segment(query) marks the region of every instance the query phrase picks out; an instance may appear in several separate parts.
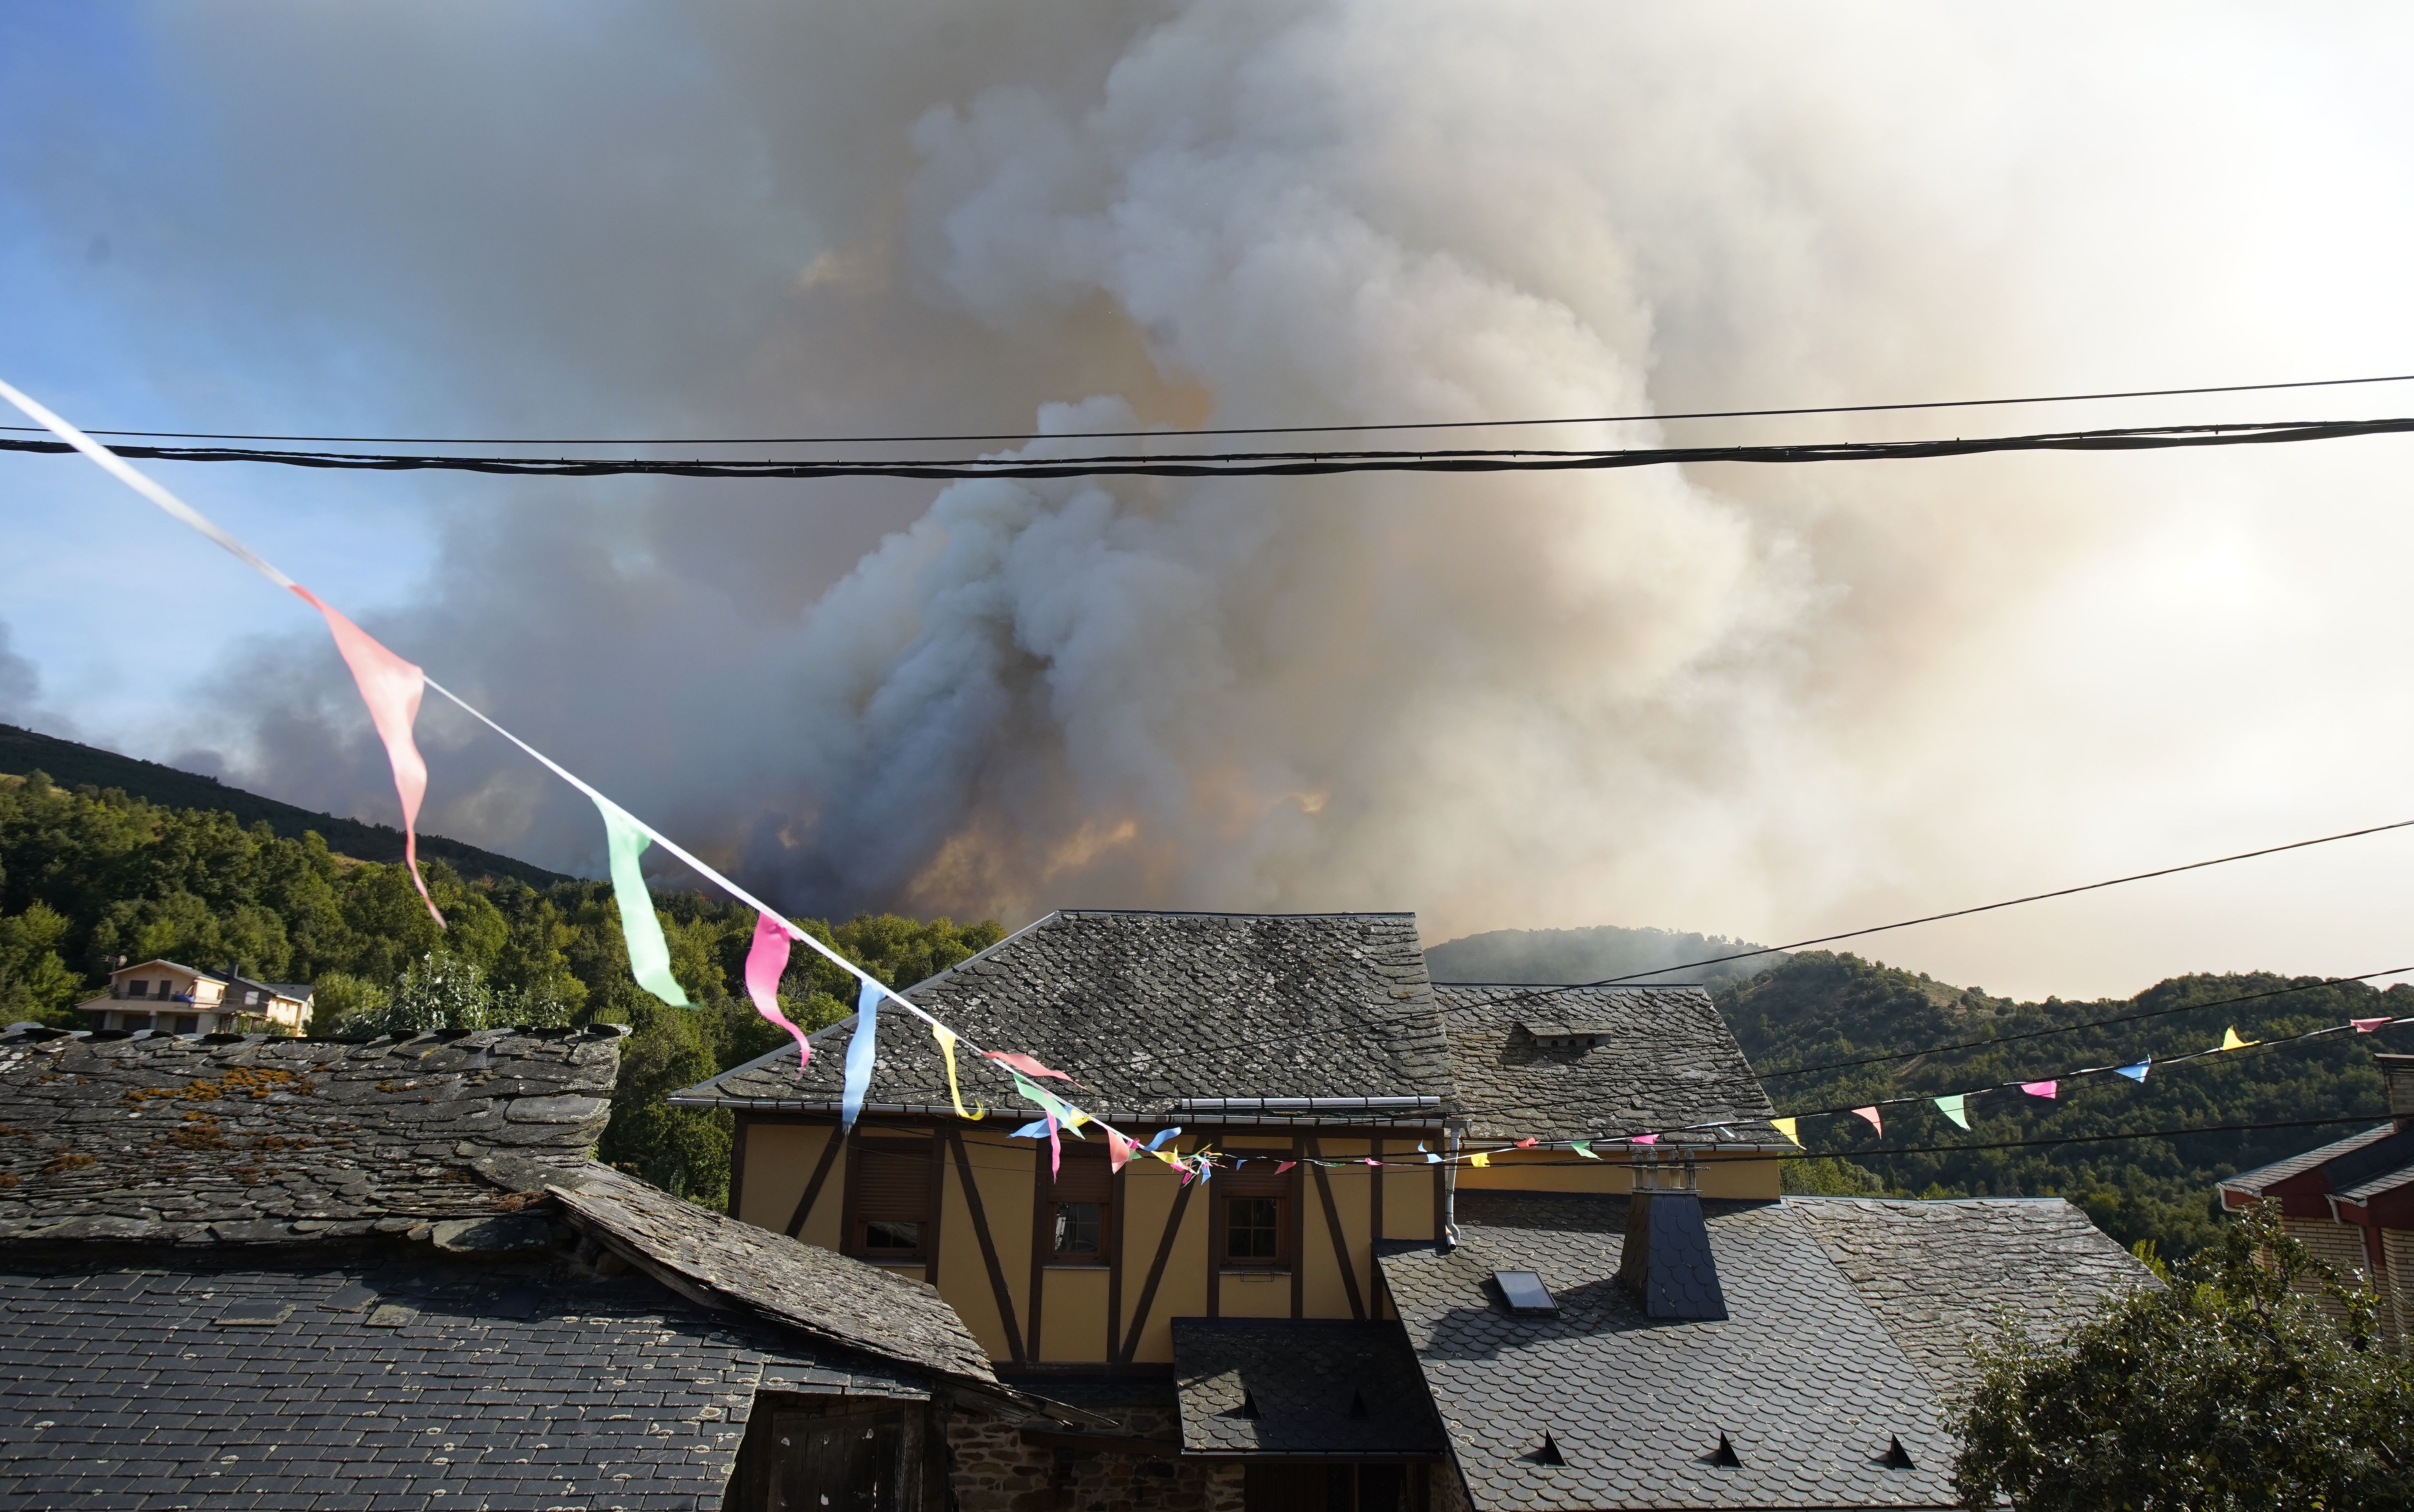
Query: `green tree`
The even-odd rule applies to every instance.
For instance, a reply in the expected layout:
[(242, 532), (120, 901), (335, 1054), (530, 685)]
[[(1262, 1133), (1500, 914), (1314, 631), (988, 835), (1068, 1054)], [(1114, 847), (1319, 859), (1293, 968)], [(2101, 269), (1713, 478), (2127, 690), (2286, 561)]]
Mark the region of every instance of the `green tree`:
[(67, 918), (37, 900), (19, 915), (0, 917), (0, 1023), (29, 1021), (63, 1026), (74, 1020), (73, 1005), (82, 994), (82, 980), (68, 968), (59, 953), (70, 927)]
[[(2414, 1505), (2414, 1364), (2378, 1347), (2371, 1292), (2346, 1282), (2281, 1229), (2277, 1214), (2267, 1208), (2225, 1225), (2216, 1246), (2179, 1268), (2168, 1285), (2118, 1297), (2057, 1343), (2039, 1343), (2008, 1319), (1978, 1352), (1979, 1386), (1952, 1424), (1964, 1445), (1955, 1466), (1957, 1490), (1969, 1508), (1998, 1506), (2005, 1497), (2031, 1512), (2376, 1512)], [(2319, 1297), (2344, 1310), (2345, 1327), (2324, 1313)]]

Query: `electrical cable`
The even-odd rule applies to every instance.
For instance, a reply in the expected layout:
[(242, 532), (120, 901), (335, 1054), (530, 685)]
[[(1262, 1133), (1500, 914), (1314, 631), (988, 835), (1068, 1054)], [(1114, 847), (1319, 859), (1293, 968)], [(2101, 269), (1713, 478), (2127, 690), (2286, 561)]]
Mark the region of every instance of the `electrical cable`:
[[(1714, 463), (1782, 464), (1927, 459), (2005, 452), (2127, 451), (2302, 442), (2414, 432), (2414, 416), (2354, 421), (2253, 422), (2123, 428), (1970, 438), (1564, 451), (1527, 450), (1225, 453), (745, 462), (670, 461), (304, 452), (246, 448), (124, 446), (114, 449), (121, 456), (151, 460), (276, 464), (320, 469), (389, 471), (430, 470), (538, 477), (632, 476), (770, 480), (881, 478), (941, 481), (990, 478), (1041, 480), (1097, 477), (1308, 477), (1367, 473), (1565, 472)], [(63, 442), (0, 438), (0, 452), (55, 453), (71, 450)]]
[(2306, 992), (2334, 986), (2414, 971), (2414, 966), (2349, 976), (2326, 978), (2315, 983), (2163, 1008), (2004, 1035), (1879, 1056), (1762, 1073), (1759, 1078), (1764, 1081), (1772, 1076), (1795, 1076), (1973, 1048), (1987, 1047), (2052, 1035)]
[(2414, 826), (2414, 819), (2382, 824), (2065, 888), (1804, 940), (1781, 945), (1762, 947), (1581, 984), (1540, 985), (1488, 1004), (1494, 1006), (1537, 999), (1566, 991), (1637, 983), (1646, 978), (1775, 954), (1989, 912), (2213, 867)]
[[(267, 441), (291, 443), (466, 446), (559, 445), (588, 446), (917, 444), (1032, 441), (1041, 439), (1107, 439), (1265, 435), (1336, 434), (1618, 423), (1719, 419), (1765, 418), (2019, 406), (2330, 388), (2414, 381), (2414, 374), (2377, 377), (1958, 400), (1521, 419), (1053, 432), (720, 437), (493, 437), (324, 436), (87, 429), (86, 435), (147, 439)], [(0, 425), (0, 431), (41, 431), (39, 426)]]

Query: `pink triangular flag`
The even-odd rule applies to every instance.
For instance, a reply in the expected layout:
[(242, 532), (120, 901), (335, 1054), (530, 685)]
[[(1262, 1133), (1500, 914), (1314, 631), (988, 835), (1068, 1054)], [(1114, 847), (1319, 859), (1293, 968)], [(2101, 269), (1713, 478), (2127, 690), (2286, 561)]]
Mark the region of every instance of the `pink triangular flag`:
[(1281, 1174), (1291, 1169), (1296, 1165), (1298, 1162), (1286, 1160), (1278, 1162), (1276, 1175)]
[(2027, 1082), (2019, 1084), (2022, 1090), (2031, 1095), (2048, 1099), (2057, 1098), (2058, 1083), (2055, 1079)]
[(1110, 1152), (1111, 1171), (1122, 1171), (1134, 1153), (1134, 1145), (1110, 1125), (1105, 1131)]
[(1879, 1134), (1883, 1135), (1883, 1123), (1878, 1106), (1872, 1105), (1852, 1109), (1854, 1113), (1869, 1121)]
[(1537, 1138), (1529, 1136), (1515, 1140), (1513, 1148), (1522, 1149), (1528, 1149), (1536, 1147), (1540, 1142)]
[(2382, 1027), (2386, 1027), (2393, 1021), (2392, 1017), (2385, 1016), (2374, 1018), (2357, 1018), (2349, 1020), (2358, 1033), (2371, 1033)]
[(791, 937), (784, 924), (767, 913), (760, 913), (743, 970), (745, 986), (759, 1015), (786, 1031), (795, 1040), (799, 1051), (797, 1077), (810, 1060), (811, 1047), (807, 1034), (781, 1012), (776, 994), (790, 957)]
[(401, 803), (408, 870), (427, 909), (440, 927), (445, 921), (430, 897), (416, 862), (415, 825), (426, 788), (426, 766), (413, 741), (412, 727), (424, 693), (425, 678), (422, 669), (395, 655), (304, 586), (294, 583), (291, 590), (322, 614), (370, 715), (373, 725), (386, 749)]
[(1032, 1056), (1017, 1052), (1000, 1051), (986, 1051), (985, 1056), (1031, 1076), (1051, 1077), (1065, 1080), (1076, 1086), (1083, 1085), (1068, 1075), (1048, 1067)]
[(1629, 1142), (1635, 1145), (1652, 1145), (1657, 1143), (1661, 1136), (1658, 1133), (1632, 1136)]

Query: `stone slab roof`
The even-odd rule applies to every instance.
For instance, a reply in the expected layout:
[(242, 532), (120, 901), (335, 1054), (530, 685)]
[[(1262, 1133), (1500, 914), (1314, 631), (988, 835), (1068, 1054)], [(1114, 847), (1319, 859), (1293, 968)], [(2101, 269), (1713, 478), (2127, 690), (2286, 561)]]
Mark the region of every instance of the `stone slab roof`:
[[(1781, 1203), (1705, 1202), (1706, 1223), (1729, 1316), (1722, 1322), (1652, 1321), (1616, 1279), (1623, 1242), (1625, 1197), (1462, 1191), (1456, 1198), (1464, 1242), (1453, 1250), (1394, 1241), (1382, 1247), (1382, 1276), (1440, 1411), (1476, 1512), (1570, 1512), (1633, 1508), (1951, 1507), (1949, 1467), (1954, 1453), (1928, 1372), (1913, 1362), (1825, 1252), (1802, 1215)], [(1558, 1316), (1511, 1315), (1489, 1281), (1501, 1268), (1537, 1270), (1560, 1307)], [(1890, 1469), (1879, 1462), (1898, 1438), (1914, 1468)], [(1714, 1462), (1722, 1434), (1740, 1463), (1725, 1468)]]
[(2229, 1177), (2217, 1183), (2221, 1188), (2252, 1196), (2259, 1195), (2282, 1180), (2312, 1170), (2340, 1156), (2350, 1154), (2398, 1133), (2397, 1126), (2393, 1123), (2385, 1123), (2272, 1164)]
[(2056, 1340), (2114, 1292), (2162, 1284), (2122, 1246), (2094, 1227), (2083, 1212), (2062, 1198), (1925, 1201), (1787, 1196), (1782, 1204), (1801, 1218), (1910, 1358), (1928, 1371), (1943, 1401), (1957, 1401), (1969, 1389), (1972, 1342), (1990, 1335), (1994, 1317), (2008, 1311), (2039, 1341)]
[[(1104, 1117), (1180, 1118), (1183, 1099), (1292, 1097), (1451, 1096), (1451, 1070), (1412, 914), (1263, 915), (1065, 911), (1053, 913), (904, 993), (963, 1035), (991, 1048), (1025, 1053), (1075, 1077), (1090, 1090), (1067, 1095)], [(812, 1035), (813, 1056), (799, 1080), (794, 1045), (675, 1094), (672, 1101), (691, 1105), (835, 1107), (852, 1018)], [(875, 1109), (940, 1114), (950, 1108), (944, 1065), (927, 1028), (892, 1005), (883, 1015), (869, 1104)], [(959, 1052), (965, 1103), (1021, 1109), (1006, 1074), (976, 1056)]]
[(579, 1282), (540, 1272), (397, 1260), (279, 1267), (223, 1251), (127, 1269), (0, 1269), (0, 1505), (54, 1509), (219, 1506), (317, 1512), (372, 1507), (717, 1509), (757, 1389), (915, 1398), (928, 1394), (922, 1376), (856, 1356), (827, 1356), (761, 1323), (700, 1308), (641, 1278)]
[(676, 1289), (709, 1302), (738, 1307), (814, 1339), (981, 1383), (996, 1381), (984, 1351), (936, 1289), (872, 1266), (697, 1207), (606, 1166), (589, 1163), (574, 1175), (551, 1180), (546, 1189), (565, 1206), (573, 1223)]
[[(1438, 984), (1433, 987), (1450, 1046), (1453, 1076), (1476, 1138), (1608, 1138), (1735, 1119), (1741, 1142), (1778, 1145), (1783, 1141), (1765, 1121), (1775, 1113), (1762, 1086), (1706, 990), (1698, 986), (1605, 987)], [(1661, 1144), (1736, 1142), (1712, 1133), (1667, 1134)], [(1538, 1043), (1535, 1032), (1580, 1036), (1580, 1044), (1553, 1045)]]
[(1399, 1324), (1388, 1322), (1177, 1318), (1171, 1324), (1185, 1454), (1225, 1456), (1325, 1454), (1338, 1458), (1440, 1456), (1446, 1447), (1417, 1363)]
[(474, 1158), (504, 1150), (529, 1159), (581, 1163), (606, 1123), (622, 1029), (604, 1025), (587, 1030), (445, 1032), (368, 1042), (238, 1036), (201, 1037), (24, 1030), (0, 1037), (0, 1239), (102, 1240), (198, 1244), (343, 1238), (513, 1211), (515, 1205), (471, 1168)]
[(20, 1034), (0, 1039), (0, 1254), (54, 1259), (74, 1251), (262, 1252), (392, 1243), (424, 1255), (482, 1252), (524, 1255), (557, 1249), (560, 1220), (696, 1304), (743, 1314), (820, 1342), (993, 1388), (990, 1363), (955, 1312), (930, 1287), (685, 1202), (587, 1157), (607, 1117), (622, 1032), (607, 1026), (593, 1031), (442, 1033), (365, 1042), (237, 1037)]

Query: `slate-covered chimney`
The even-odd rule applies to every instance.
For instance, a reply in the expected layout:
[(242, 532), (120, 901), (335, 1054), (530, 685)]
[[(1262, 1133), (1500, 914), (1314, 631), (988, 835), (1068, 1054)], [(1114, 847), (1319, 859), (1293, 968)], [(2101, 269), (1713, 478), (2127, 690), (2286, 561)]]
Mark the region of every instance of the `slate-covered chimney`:
[(1641, 1300), (1649, 1317), (1686, 1320), (1724, 1320), (1727, 1315), (1701, 1207), (1696, 1170), (1691, 1159), (1663, 1161), (1659, 1150), (1637, 1150), (1634, 1189), (1630, 1203), (1618, 1280)]
[(2414, 1055), (2377, 1053), (2374, 1058), (2384, 1075), (2390, 1112), (2401, 1130), (2414, 1126)]

